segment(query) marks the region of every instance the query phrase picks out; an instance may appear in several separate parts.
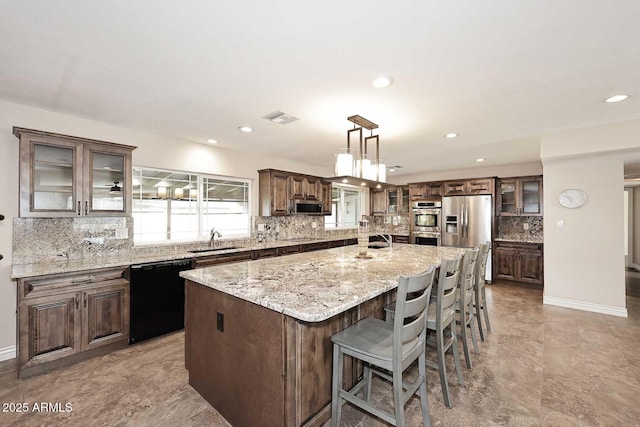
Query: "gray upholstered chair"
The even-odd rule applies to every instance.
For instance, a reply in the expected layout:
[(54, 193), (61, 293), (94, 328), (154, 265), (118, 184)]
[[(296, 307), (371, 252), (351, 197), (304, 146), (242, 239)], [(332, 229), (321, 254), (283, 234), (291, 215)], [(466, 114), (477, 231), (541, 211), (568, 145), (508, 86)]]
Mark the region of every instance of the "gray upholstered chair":
[(488, 255), (491, 245), (489, 241), (488, 241), (481, 245), (475, 272), (476, 279), (475, 292), (475, 302), (474, 300), (477, 322), (481, 340), (485, 341), (485, 335), (483, 329), (481, 313), (483, 313), (488, 333), (491, 331), (486, 298), (486, 267), (488, 259)]
[[(332, 426), (337, 427), (340, 423), (343, 399), (393, 425), (405, 426), (404, 404), (419, 390), (424, 426), (431, 426), (428, 406), (425, 365), (426, 322), (433, 280), (435, 275), (435, 268), (431, 267), (425, 271), (414, 276), (400, 276), (395, 307), (396, 318), (392, 323), (369, 317), (331, 336), (333, 347), (332, 406)], [(373, 373), (392, 382), (393, 386), (394, 415), (382, 410), (369, 403), (372, 378)], [(364, 362), (364, 376), (350, 391), (342, 389), (344, 364), (344, 354)], [(414, 383), (410, 384), (403, 381), (403, 372), (417, 360), (419, 375)], [(362, 389), (364, 398), (356, 396)], [(389, 371), (390, 375), (378, 369)]]
[(461, 273), (459, 277), (456, 301), (456, 311), (459, 317), (457, 321), (460, 326), (460, 337), (462, 342), (467, 368), (472, 369), (472, 363), (468, 340), (468, 331), (470, 331), (475, 354), (479, 354), (479, 352), (476, 335), (476, 329), (474, 311), (474, 304), (476, 273), (476, 265), (479, 251), (477, 247), (472, 249), (467, 249), (463, 257)]

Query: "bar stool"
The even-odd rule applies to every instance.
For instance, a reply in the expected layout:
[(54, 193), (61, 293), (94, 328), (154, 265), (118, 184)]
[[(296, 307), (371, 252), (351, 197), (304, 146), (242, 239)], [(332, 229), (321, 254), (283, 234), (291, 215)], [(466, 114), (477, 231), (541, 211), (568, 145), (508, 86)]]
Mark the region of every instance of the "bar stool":
[(475, 306), (477, 322), (481, 340), (485, 342), (485, 335), (483, 330), (481, 312), (483, 312), (488, 333), (491, 330), (486, 299), (486, 292), (485, 288), (486, 284), (486, 267), (488, 259), (488, 255), (491, 245), (489, 241), (488, 241), (481, 245), (475, 274), (476, 278), (475, 293)]
[[(400, 276), (395, 306), (396, 316), (392, 323), (369, 317), (331, 336), (333, 347), (332, 406), (332, 427), (336, 427), (340, 424), (342, 401), (343, 399), (395, 426), (405, 427), (404, 404), (419, 390), (423, 419), (423, 425), (427, 427), (431, 425), (428, 405), (425, 366), (426, 321), (435, 269), (433, 266), (414, 276)], [(372, 373), (393, 382), (394, 415), (379, 409), (369, 403)], [(344, 354), (362, 360), (365, 366), (363, 378), (349, 391), (342, 389), (344, 364)], [(403, 382), (402, 373), (417, 360), (418, 362), (419, 376), (413, 384)], [(355, 396), (363, 389), (363, 399)], [(390, 376), (375, 367), (391, 372)]]
[(455, 306), (459, 316), (460, 332), (467, 368), (472, 370), (472, 364), (467, 335), (467, 327), (471, 331), (471, 335), (474, 351), (477, 355), (479, 352), (475, 329), (474, 302), (476, 271), (476, 266), (479, 250), (478, 248), (465, 250), (462, 263), (462, 272), (459, 277), (457, 295)]

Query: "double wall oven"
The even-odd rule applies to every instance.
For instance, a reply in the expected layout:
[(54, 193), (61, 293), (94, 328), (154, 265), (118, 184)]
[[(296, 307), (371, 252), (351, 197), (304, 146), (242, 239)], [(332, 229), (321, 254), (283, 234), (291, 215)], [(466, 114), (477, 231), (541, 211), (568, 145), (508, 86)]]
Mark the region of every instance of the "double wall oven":
[(411, 221), (410, 225), (411, 239), (411, 243), (437, 246), (441, 245), (441, 201), (413, 201), (411, 207)]

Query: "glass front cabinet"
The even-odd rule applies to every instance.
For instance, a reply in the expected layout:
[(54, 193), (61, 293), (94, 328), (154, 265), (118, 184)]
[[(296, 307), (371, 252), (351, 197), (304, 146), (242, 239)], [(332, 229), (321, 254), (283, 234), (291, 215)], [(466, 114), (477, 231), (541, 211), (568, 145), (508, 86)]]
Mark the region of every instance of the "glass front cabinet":
[(131, 153), (135, 147), (80, 138), (21, 128), (14, 128), (14, 133), (20, 140), (20, 217), (67, 217), (90, 216), (124, 216), (131, 215), (132, 186), (132, 176)]
[(542, 216), (543, 212), (542, 191), (542, 176), (531, 176), (529, 177), (507, 178), (499, 179), (497, 187), (498, 192), (497, 211), (498, 216)]

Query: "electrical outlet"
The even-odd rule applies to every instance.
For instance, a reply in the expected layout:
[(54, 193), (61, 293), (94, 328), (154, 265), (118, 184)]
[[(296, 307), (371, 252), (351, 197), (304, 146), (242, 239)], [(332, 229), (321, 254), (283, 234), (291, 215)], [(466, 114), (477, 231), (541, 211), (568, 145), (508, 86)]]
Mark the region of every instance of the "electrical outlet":
[(257, 227), (257, 231), (260, 232), (264, 232), (265, 230), (265, 224), (258, 224)]
[(560, 219), (556, 220), (556, 228), (559, 229), (563, 229), (564, 227), (564, 221), (563, 219)]
[(312, 222), (312, 228), (315, 229), (316, 229), (318, 225), (317, 222), (313, 221), (315, 222)]
[(523, 226), (524, 230), (529, 230), (530, 226), (529, 223), (524, 223)]

